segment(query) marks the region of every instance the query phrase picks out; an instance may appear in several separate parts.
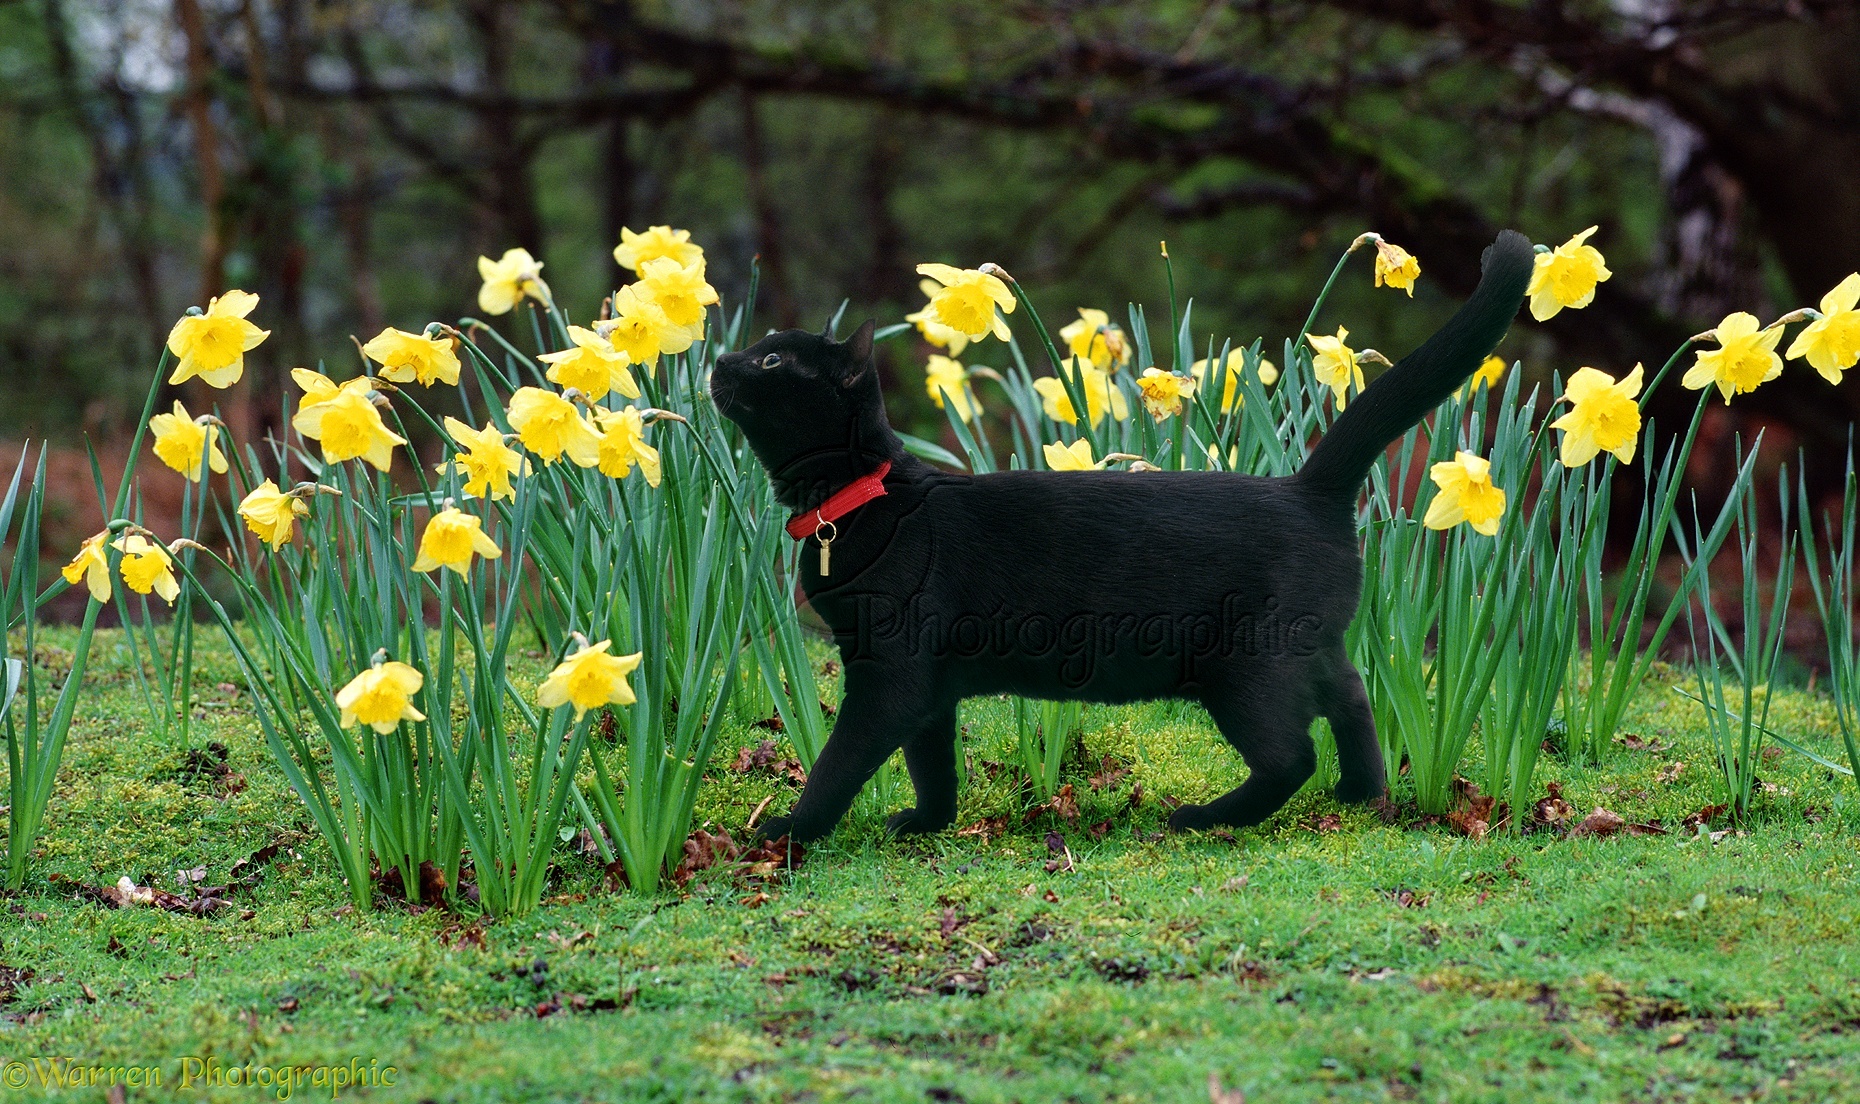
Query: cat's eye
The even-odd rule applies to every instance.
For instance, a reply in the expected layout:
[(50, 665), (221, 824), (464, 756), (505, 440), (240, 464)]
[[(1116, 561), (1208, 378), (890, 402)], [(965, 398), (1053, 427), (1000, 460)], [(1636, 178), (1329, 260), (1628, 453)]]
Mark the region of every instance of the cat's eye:
[(769, 353), (762, 359), (761, 364), (764, 369), (772, 369), (778, 367), (782, 362), (782, 357), (777, 353)]

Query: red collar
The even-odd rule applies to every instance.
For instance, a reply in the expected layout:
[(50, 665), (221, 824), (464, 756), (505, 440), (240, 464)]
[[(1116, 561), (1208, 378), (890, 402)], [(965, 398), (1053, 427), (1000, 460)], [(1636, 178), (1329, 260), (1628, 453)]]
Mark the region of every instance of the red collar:
[(815, 534), (822, 525), (832, 523), (871, 501), (888, 494), (882, 482), (892, 466), (887, 460), (874, 471), (857, 479), (833, 494), (815, 510), (796, 515), (786, 524), (786, 530), (791, 539), (802, 540)]

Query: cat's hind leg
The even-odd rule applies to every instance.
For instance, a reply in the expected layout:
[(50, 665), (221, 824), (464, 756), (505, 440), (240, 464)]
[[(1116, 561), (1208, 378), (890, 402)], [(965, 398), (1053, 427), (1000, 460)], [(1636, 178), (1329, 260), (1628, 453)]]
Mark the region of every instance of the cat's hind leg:
[(1372, 714), (1360, 674), (1351, 662), (1346, 650), (1340, 647), (1331, 655), (1330, 674), (1322, 693), (1321, 710), (1329, 723), (1338, 752), (1341, 778), (1333, 794), (1340, 802), (1357, 803), (1373, 800), (1383, 795), (1386, 785), (1385, 765)]
[(1306, 709), (1289, 702), (1254, 704), (1250, 710), (1238, 701), (1203, 700), (1223, 736), (1236, 748), (1251, 770), (1244, 784), (1206, 804), (1181, 806), (1169, 817), (1172, 830), (1203, 830), (1218, 827), (1247, 827), (1263, 822), (1286, 803), (1316, 771), (1316, 752), (1308, 731), (1313, 715)]
[(892, 815), (887, 822), (887, 831), (897, 835), (933, 833), (948, 827), (955, 820), (958, 792), (955, 752), (956, 706), (952, 704), (932, 711), (918, 730), (905, 740), (903, 747), (904, 756), (916, 796), (916, 805)]

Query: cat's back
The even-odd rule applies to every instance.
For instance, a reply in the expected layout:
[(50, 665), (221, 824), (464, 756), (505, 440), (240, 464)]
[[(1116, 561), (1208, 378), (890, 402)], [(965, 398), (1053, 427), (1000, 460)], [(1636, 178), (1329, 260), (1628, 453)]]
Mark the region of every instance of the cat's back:
[(1141, 530), (1152, 543), (1165, 541), (1193, 548), (1210, 539), (1277, 534), (1282, 540), (1347, 530), (1355, 547), (1352, 517), (1302, 492), (1294, 480), (1227, 472), (1009, 471), (949, 479), (926, 495), (926, 505), (952, 525), (970, 524), (1019, 532), (1064, 529), (1075, 539), (1119, 540), (1115, 534)]

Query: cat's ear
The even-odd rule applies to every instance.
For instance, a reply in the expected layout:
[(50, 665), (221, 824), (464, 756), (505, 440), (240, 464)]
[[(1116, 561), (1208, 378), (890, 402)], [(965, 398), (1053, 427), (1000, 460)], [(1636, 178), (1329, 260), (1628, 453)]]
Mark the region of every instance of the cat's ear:
[(850, 387), (861, 380), (868, 369), (872, 367), (876, 320), (868, 319), (842, 344), (847, 361), (846, 375), (842, 381), (843, 386)]

